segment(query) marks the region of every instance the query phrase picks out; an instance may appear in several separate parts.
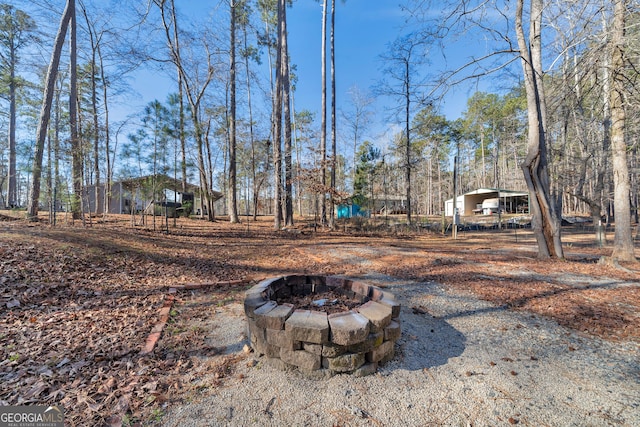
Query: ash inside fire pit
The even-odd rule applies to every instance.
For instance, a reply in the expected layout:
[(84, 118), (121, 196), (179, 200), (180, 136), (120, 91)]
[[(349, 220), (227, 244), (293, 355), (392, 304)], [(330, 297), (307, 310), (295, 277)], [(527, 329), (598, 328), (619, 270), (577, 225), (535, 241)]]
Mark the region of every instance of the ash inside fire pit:
[(357, 375), (367, 375), (376, 371), (379, 364), (392, 359), (394, 355), (394, 346), (401, 334), (399, 317), (401, 305), (396, 302), (394, 296), (378, 287), (359, 281), (336, 276), (285, 276), (263, 281), (246, 292), (244, 303), (248, 326), (248, 335), (252, 347), (257, 354), (266, 356), (269, 361), (284, 369), (296, 368), (305, 372), (321, 371), (325, 376), (345, 372)]
[(362, 304), (361, 298), (352, 297), (332, 290), (308, 295), (292, 295), (288, 297), (277, 298), (276, 301), (279, 304), (291, 303), (296, 309), (307, 310), (314, 310), (331, 314), (348, 311), (357, 307)]

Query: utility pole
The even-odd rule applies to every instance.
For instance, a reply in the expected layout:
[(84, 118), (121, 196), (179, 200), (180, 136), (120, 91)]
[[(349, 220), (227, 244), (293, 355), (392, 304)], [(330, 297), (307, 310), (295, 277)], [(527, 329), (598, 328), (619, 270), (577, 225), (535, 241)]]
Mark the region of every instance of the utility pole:
[(456, 156), (454, 156), (453, 184), (453, 207), (452, 230), (452, 235), (453, 239), (457, 239), (458, 225), (460, 221), (460, 218), (457, 206), (458, 188), (458, 162), (460, 151), (460, 144), (456, 139)]

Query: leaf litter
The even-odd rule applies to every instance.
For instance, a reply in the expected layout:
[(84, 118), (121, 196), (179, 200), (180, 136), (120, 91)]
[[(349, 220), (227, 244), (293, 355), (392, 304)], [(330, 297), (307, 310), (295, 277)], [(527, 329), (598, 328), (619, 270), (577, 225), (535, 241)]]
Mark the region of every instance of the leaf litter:
[[(151, 422), (168, 405), (182, 402), (223, 384), (226, 377), (234, 375), (234, 366), (247, 357), (245, 352), (226, 353), (226, 349), (210, 344), (207, 328), (216, 314), (225, 315), (225, 306), (240, 302), (248, 283), (266, 277), (289, 274), (357, 274), (365, 267), (398, 278), (437, 282), (511, 308), (542, 314), (578, 331), (613, 341), (640, 341), (640, 294), (637, 266), (625, 264), (626, 271), (596, 264), (597, 259), (608, 251), (588, 243), (591, 236), (578, 236), (567, 261), (537, 260), (531, 236), (528, 246), (521, 236), (516, 250), (509, 234), (468, 235), (457, 241), (426, 233), (365, 233), (313, 232), (312, 225), (302, 224), (290, 232), (272, 233), (270, 221), (238, 225), (182, 220), (167, 234), (129, 226), (128, 217), (116, 217), (88, 228), (66, 225), (53, 228), (20, 220), (0, 222), (0, 405), (39, 403), (64, 405), (67, 425), (137, 425)], [(140, 356), (140, 350), (157, 319), (169, 288), (190, 283), (211, 283), (240, 280), (245, 284), (219, 285), (179, 293), (160, 341), (151, 356)], [(365, 266), (349, 265), (348, 258), (323, 250), (324, 245), (366, 248), (358, 251), (358, 257), (370, 257)], [(562, 275), (583, 278), (582, 287), (562, 280)], [(604, 278), (626, 286), (599, 285)], [(301, 256), (290, 257), (293, 250)]]

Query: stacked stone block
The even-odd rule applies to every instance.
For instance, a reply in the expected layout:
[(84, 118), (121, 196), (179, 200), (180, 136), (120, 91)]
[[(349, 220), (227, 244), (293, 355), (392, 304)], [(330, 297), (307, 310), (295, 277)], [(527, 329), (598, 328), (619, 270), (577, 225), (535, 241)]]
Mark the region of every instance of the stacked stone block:
[[(390, 293), (366, 283), (336, 276), (285, 276), (265, 280), (248, 290), (245, 296), (244, 307), (248, 325), (248, 335), (252, 347), (256, 353), (277, 361), (274, 365), (287, 369), (298, 369), (304, 372), (322, 371), (326, 374), (347, 373), (362, 376), (374, 373), (379, 365), (394, 358), (394, 347), (401, 334), (399, 315), (401, 306)], [(329, 290), (360, 300), (361, 305), (351, 310), (328, 315), (321, 311), (297, 309), (291, 304), (278, 304), (275, 300), (284, 299), (292, 295), (304, 295), (319, 294)]]

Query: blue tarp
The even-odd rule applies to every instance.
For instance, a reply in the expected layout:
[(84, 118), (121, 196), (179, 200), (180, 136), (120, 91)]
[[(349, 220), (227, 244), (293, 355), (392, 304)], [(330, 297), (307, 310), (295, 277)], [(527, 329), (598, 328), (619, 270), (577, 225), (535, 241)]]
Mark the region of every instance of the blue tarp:
[(337, 210), (337, 219), (349, 218), (363, 215), (360, 211), (360, 207), (355, 204), (350, 205), (338, 205)]

